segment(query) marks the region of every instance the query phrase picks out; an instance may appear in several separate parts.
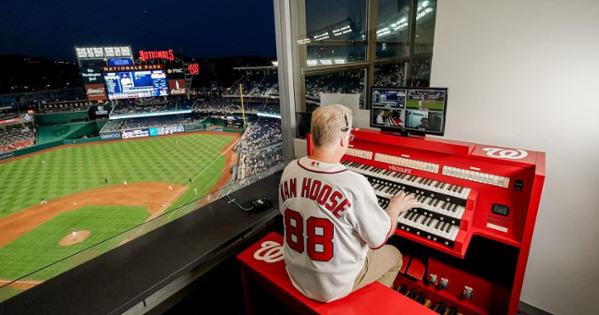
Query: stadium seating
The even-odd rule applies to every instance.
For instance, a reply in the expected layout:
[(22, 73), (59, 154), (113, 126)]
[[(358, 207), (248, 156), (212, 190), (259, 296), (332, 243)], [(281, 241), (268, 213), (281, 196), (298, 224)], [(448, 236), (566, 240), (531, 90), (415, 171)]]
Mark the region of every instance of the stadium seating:
[(2, 111), (4, 112), (0, 112), (0, 121), (6, 120), (13, 119), (18, 117), (18, 114), (14, 112), (8, 111)]
[(86, 111), (90, 104), (86, 101), (70, 101), (68, 102), (40, 103), (38, 112), (43, 113), (50, 113), (63, 112)]
[(404, 82), (405, 78), (405, 71), (406, 63), (392, 63), (390, 64), (382, 64), (375, 66), (374, 77), (374, 81), (373, 86), (392, 87), (399, 87), (405, 84)]
[(278, 97), (278, 80), (277, 71), (273, 69), (260, 69), (256, 70), (252, 69), (247, 69), (244, 73), (241, 78), (223, 92), (223, 96), (240, 96), (239, 84), (243, 86), (244, 96), (262, 97), (266, 97), (270, 96), (274, 97)]
[(276, 119), (262, 118), (258, 118), (256, 121), (249, 123), (237, 147), (235, 148), (239, 156), (237, 180), (246, 180), (262, 173), (271, 168), (279, 166), (282, 167), (283, 161), (282, 140), (280, 120)]
[[(239, 100), (234, 98), (218, 98), (220, 99), (204, 100), (198, 100), (194, 103), (193, 108), (194, 112), (205, 114), (241, 114), (241, 106)], [(276, 104), (265, 102), (255, 102), (253, 101), (244, 103), (244, 110), (246, 114), (257, 114), (258, 112), (278, 114), (280, 112), (278, 104)]]
[(120, 115), (128, 115), (137, 114), (154, 113), (167, 112), (183, 110), (191, 110), (192, 106), (192, 100), (179, 100), (171, 98), (167, 100), (156, 98), (150, 98), (148, 99), (120, 100), (114, 103), (114, 109), (111, 114), (111, 116)]
[(162, 127), (195, 124), (201, 122), (204, 118), (195, 117), (192, 115), (169, 115), (167, 116), (145, 117), (136, 118), (118, 119), (111, 120), (102, 128), (101, 132), (111, 132), (130, 129), (136, 129), (154, 127)]
[[(345, 71), (322, 75), (307, 76), (305, 80), (306, 92), (306, 98), (309, 98), (313, 100), (319, 100), (319, 93), (334, 93), (357, 94), (363, 95), (364, 88), (364, 83), (363, 72), (360, 70), (354, 70), (352, 71)], [(361, 98), (361, 102), (363, 102), (363, 96)]]
[(35, 143), (35, 131), (32, 126), (19, 124), (17, 125), (13, 125), (5, 126), (0, 128), (0, 153), (8, 152), (28, 147)]

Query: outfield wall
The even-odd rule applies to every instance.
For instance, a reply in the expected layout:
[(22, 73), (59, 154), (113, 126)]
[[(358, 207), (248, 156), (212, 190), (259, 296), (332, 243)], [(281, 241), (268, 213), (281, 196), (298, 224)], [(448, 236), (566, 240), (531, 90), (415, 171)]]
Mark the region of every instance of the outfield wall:
[(97, 121), (88, 121), (90, 122), (74, 123), (59, 125), (39, 126), (37, 134), (37, 143), (40, 144), (50, 143), (68, 139), (78, 139), (88, 135), (97, 136), (99, 132)]
[[(74, 144), (96, 142), (107, 140), (126, 139), (134, 138), (151, 137), (173, 134), (180, 133), (194, 132), (208, 130), (209, 124), (203, 122), (195, 125), (181, 125), (174, 128), (156, 128), (152, 127), (148, 128), (141, 128), (133, 130), (128, 130), (100, 133), (99, 137), (93, 137), (77, 139), (66, 139), (51, 141), (34, 145), (30, 147), (0, 154), (0, 160), (4, 160), (29, 154), (56, 147), (66, 144)], [(242, 130), (229, 128), (220, 129), (220, 131), (227, 132), (238, 133)], [(89, 122), (90, 126), (95, 128), (96, 122)], [(132, 134), (137, 136), (131, 136)]]
[(79, 111), (77, 112), (68, 112), (46, 113), (39, 113), (35, 114), (35, 118), (36, 122), (40, 125), (44, 125), (65, 124), (77, 122), (84, 122), (89, 120), (89, 116), (87, 111)]

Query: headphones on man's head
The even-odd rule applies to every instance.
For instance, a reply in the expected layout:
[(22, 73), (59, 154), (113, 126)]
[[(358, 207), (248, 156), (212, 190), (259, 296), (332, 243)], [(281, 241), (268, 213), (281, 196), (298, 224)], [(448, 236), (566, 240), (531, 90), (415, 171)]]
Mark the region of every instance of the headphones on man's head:
[(350, 130), (347, 116), (348, 115), (344, 114), (344, 118), (345, 120), (346, 126), (341, 129), (342, 132), (346, 132)]

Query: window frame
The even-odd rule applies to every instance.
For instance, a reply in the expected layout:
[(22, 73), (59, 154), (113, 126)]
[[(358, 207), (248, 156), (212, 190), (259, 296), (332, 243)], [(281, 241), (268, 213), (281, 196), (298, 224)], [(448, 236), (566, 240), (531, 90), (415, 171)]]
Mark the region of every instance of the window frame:
[[(405, 80), (402, 85), (411, 86), (414, 82), (413, 66), (416, 60), (422, 56), (414, 56), (414, 49), (416, 38), (418, 0), (411, 0), (408, 24), (408, 58), (385, 58), (377, 59), (376, 52), (377, 46), (378, 0), (365, 0), (366, 10), (366, 37), (364, 41), (356, 40), (338, 40), (306, 41), (305, 37), (306, 31), (306, 5), (305, 0), (288, 1), (284, 0), (273, 0), (275, 9), (275, 26), (277, 45), (277, 57), (279, 64), (280, 103), (281, 107), (285, 161), (290, 161), (295, 157), (293, 147), (296, 127), (295, 112), (306, 112), (305, 85), (305, 76), (324, 74), (357, 69), (365, 69), (365, 108), (369, 109), (371, 95), (370, 91), (374, 83), (374, 70), (376, 66), (389, 63), (402, 63), (407, 62)], [(307, 54), (308, 46), (321, 46), (361, 44), (366, 43), (366, 55), (364, 61), (351, 61), (343, 64), (327, 65), (307, 65)]]

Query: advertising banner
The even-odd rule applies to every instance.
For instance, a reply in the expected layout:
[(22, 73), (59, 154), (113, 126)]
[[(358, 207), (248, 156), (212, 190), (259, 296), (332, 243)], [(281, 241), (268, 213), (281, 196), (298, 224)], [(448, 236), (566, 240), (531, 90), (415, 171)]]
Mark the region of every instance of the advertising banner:
[(185, 79), (170, 79), (169, 82), (169, 90), (171, 95), (182, 95), (186, 93), (186, 86)]
[(121, 135), (122, 139), (140, 138), (144, 137), (148, 137), (150, 136), (149, 129), (147, 128), (143, 128), (141, 129), (129, 130), (125, 130), (121, 132)]
[(21, 118), (19, 117), (15, 118), (3, 120), (0, 120), (0, 125), (5, 124), (15, 123), (21, 121)]
[(201, 130), (205, 130), (205, 128), (206, 128), (204, 124), (197, 124), (193, 125), (184, 125), (184, 129), (186, 132), (193, 131)]
[(168, 135), (176, 133), (180, 133), (185, 131), (184, 127), (181, 125), (177, 125), (173, 126), (153, 127), (149, 128), (149, 135), (152, 136), (157, 136)]
[(101, 139), (105, 140), (114, 139), (121, 139), (121, 134), (118, 132), (108, 132), (106, 133), (101, 133), (100, 135)]
[(3, 160), (8, 159), (14, 157), (14, 153), (12, 152), (6, 152), (4, 153), (0, 153), (0, 160)]
[(104, 84), (100, 83), (98, 84), (85, 84), (86, 94), (88, 95), (88, 99), (91, 101), (103, 101), (107, 100), (107, 98), (104, 87)]
[(185, 77), (185, 69), (180, 67), (171, 67), (166, 70), (167, 72), (167, 76), (172, 79), (184, 79)]
[(103, 82), (102, 74), (101, 72), (104, 65), (104, 60), (80, 60), (80, 67), (81, 75), (85, 84), (102, 84)]

